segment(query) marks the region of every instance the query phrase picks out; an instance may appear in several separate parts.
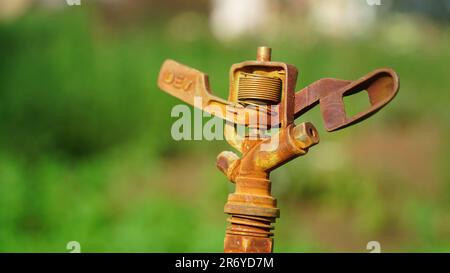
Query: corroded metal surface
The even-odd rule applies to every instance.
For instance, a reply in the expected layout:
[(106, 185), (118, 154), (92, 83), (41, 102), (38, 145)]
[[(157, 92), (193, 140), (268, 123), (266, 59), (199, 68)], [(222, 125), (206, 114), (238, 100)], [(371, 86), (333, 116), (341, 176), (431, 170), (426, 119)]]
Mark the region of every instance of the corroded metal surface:
[[(224, 244), (224, 252), (247, 252), (262, 253), (273, 252), (273, 224), (280, 215), (276, 200), (271, 194), (270, 172), (289, 161), (308, 152), (308, 149), (319, 142), (319, 136), (315, 127), (308, 121), (295, 126), (294, 120), (319, 103), (326, 130), (335, 131), (357, 123), (371, 116), (393, 99), (399, 88), (398, 75), (391, 69), (385, 68), (376, 70), (355, 81), (326, 78), (317, 81), (297, 92), (294, 91), (297, 78), (297, 69), (292, 65), (271, 61), (271, 48), (261, 47), (257, 51), (257, 60), (234, 64), (230, 70), (230, 87), (228, 100), (215, 97), (211, 92), (207, 75), (201, 72), (171, 60), (164, 62), (157, 82), (161, 89), (185, 102), (221, 118), (226, 121), (224, 133), (225, 138), (230, 145), (242, 154), (241, 157), (230, 151), (225, 151), (219, 154), (216, 162), (217, 166), (235, 186), (235, 192), (229, 195), (224, 210), (229, 215)], [(343, 98), (362, 91), (367, 91), (371, 106), (367, 109), (349, 118), (346, 113)], [(236, 129), (237, 125), (245, 126), (250, 130), (241, 136)], [(269, 129), (279, 129), (276, 133), (269, 134)], [(201, 104), (195, 103), (196, 98), (201, 98)]]

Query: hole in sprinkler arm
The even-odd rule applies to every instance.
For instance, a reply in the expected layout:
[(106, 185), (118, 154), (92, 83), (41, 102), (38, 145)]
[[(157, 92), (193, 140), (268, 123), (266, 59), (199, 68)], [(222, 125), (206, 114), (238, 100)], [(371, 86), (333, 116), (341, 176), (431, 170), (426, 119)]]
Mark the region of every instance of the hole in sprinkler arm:
[(369, 99), (368, 92), (365, 90), (361, 90), (356, 93), (346, 96), (343, 97), (343, 100), (347, 117), (352, 117), (360, 113), (365, 111), (371, 107), (371, 104)]

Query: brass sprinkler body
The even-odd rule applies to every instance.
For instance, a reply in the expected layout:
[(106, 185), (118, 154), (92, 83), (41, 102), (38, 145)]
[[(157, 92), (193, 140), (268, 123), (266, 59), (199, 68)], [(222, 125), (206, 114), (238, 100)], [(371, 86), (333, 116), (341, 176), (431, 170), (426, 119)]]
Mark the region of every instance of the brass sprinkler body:
[[(240, 157), (233, 152), (225, 151), (217, 156), (217, 166), (235, 186), (235, 192), (229, 195), (224, 210), (229, 216), (224, 243), (224, 252), (233, 252), (270, 253), (273, 249), (273, 224), (279, 216), (276, 200), (271, 194), (270, 172), (291, 160), (307, 153), (308, 149), (319, 142), (319, 135), (315, 127), (308, 121), (295, 126), (294, 120), (319, 103), (327, 131), (335, 131), (362, 121), (375, 113), (394, 98), (399, 88), (398, 76), (393, 70), (386, 68), (376, 70), (355, 81), (350, 81), (328, 78), (321, 79), (295, 93), (295, 86), (297, 78), (297, 70), (294, 66), (284, 63), (271, 61), (271, 49), (267, 47), (258, 47), (256, 61), (248, 61), (232, 65), (230, 72), (230, 88), (228, 101), (212, 96), (207, 75), (201, 72), (171, 60), (166, 60), (161, 69), (158, 80), (158, 85), (161, 89), (191, 105), (225, 120), (225, 137), (228, 143), (243, 155)], [(368, 109), (351, 117), (346, 116), (343, 98), (362, 91), (367, 91), (371, 105)]]

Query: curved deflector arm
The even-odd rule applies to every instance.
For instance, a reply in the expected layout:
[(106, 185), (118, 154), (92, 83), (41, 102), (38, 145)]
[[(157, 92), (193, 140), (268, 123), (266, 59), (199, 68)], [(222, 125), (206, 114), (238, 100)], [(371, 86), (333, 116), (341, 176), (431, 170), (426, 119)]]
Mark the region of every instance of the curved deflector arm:
[[(328, 78), (319, 80), (297, 92), (295, 96), (295, 117), (297, 118), (319, 103), (325, 127), (329, 131), (335, 131), (357, 123), (366, 119), (378, 111), (394, 98), (399, 88), (399, 79), (397, 74), (392, 69), (386, 68), (382, 68), (374, 71), (355, 81), (348, 81)], [(352, 95), (364, 91), (368, 93), (370, 104), (369, 108), (357, 114), (350, 117), (346, 114), (343, 97)]]

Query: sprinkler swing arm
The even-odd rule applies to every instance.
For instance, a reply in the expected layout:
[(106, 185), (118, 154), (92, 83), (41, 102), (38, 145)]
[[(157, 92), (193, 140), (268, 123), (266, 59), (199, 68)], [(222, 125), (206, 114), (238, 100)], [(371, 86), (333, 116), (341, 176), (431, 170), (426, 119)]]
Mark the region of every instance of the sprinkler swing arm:
[[(279, 215), (279, 210), (276, 206), (276, 200), (271, 195), (270, 171), (299, 156), (306, 154), (309, 148), (319, 142), (319, 135), (315, 127), (307, 121), (296, 126), (293, 121), (319, 103), (326, 130), (331, 132), (347, 127), (362, 121), (374, 114), (394, 98), (399, 88), (399, 80), (397, 74), (390, 68), (377, 69), (355, 81), (351, 81), (329, 78), (323, 78), (296, 92), (294, 91), (297, 78), (297, 70), (294, 66), (284, 63), (271, 61), (271, 49), (267, 47), (259, 47), (257, 51), (257, 60), (234, 64), (230, 70), (230, 88), (228, 101), (212, 95), (207, 75), (197, 70), (178, 63), (172, 60), (166, 60), (161, 69), (158, 80), (158, 85), (161, 89), (185, 102), (226, 121), (224, 133), (227, 142), (242, 154), (241, 158), (232, 152), (224, 151), (217, 156), (217, 166), (236, 187), (235, 192), (229, 195), (224, 211), (230, 215), (224, 243), (224, 252), (252, 252), (267, 253), (273, 250), (273, 224)], [(366, 90), (370, 103), (370, 108), (350, 117), (346, 114), (343, 98)], [(248, 133), (238, 134), (237, 126), (248, 128)], [(267, 133), (272, 127), (280, 130), (271, 136)], [(196, 98), (201, 98), (201, 105), (195, 103)]]

